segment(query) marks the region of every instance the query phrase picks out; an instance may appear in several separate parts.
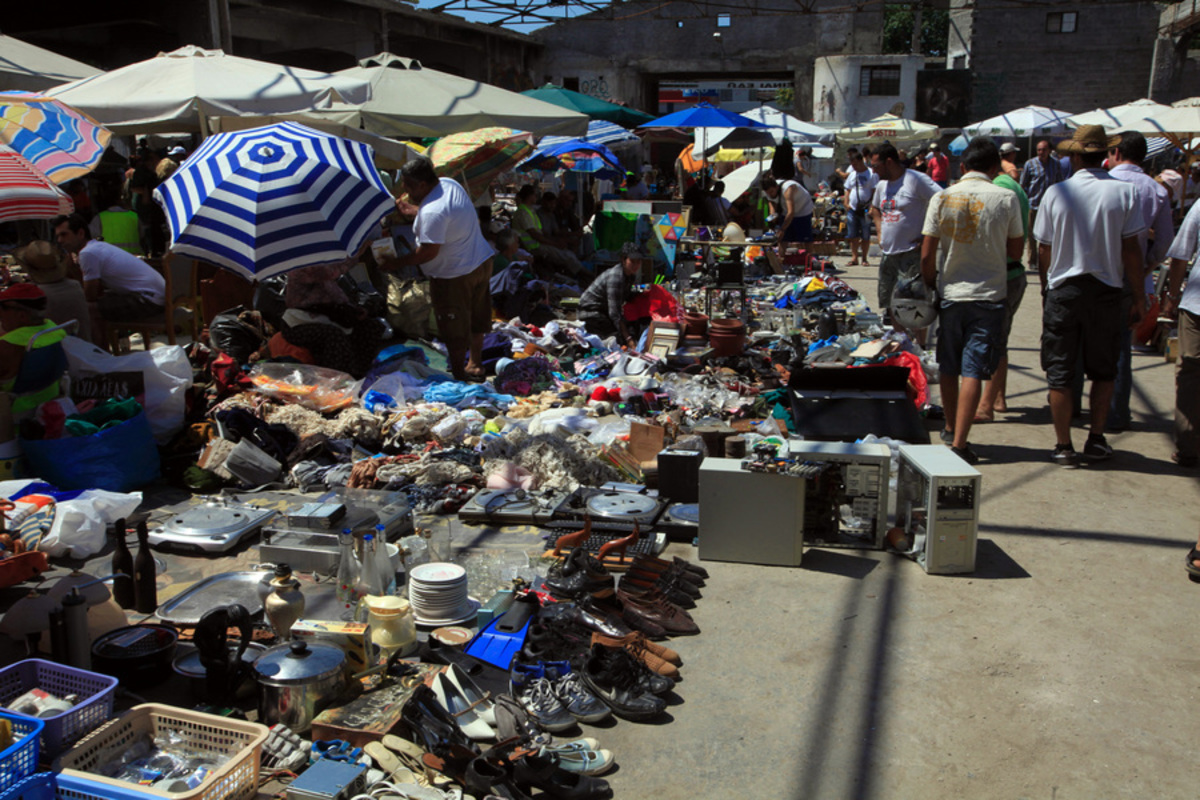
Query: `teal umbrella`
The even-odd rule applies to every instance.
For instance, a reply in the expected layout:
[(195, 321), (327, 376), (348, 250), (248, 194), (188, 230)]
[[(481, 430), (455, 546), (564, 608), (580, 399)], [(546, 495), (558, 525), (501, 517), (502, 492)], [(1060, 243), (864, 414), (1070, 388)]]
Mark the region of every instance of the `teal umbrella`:
[(592, 119), (604, 120), (628, 128), (639, 126), (654, 119), (652, 115), (602, 100), (552, 84), (547, 84), (541, 88), (522, 92), (526, 96), (585, 114)]

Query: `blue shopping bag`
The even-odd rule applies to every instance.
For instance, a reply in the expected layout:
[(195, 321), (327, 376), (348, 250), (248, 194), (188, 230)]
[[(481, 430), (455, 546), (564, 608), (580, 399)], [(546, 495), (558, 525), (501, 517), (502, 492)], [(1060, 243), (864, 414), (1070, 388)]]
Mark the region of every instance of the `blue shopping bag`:
[(160, 475), (160, 458), (145, 410), (122, 423), (87, 436), (42, 440), (20, 439), (21, 445), (31, 474), (62, 489), (101, 489), (125, 493), (156, 480)]

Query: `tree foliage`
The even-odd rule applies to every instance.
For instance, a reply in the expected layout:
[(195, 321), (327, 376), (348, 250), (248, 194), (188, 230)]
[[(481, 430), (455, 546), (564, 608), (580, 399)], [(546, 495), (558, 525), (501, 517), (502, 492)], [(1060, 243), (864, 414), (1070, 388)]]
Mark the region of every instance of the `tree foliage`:
[[(914, 6), (918, 4), (885, 4), (882, 51), (887, 54), (908, 54), (911, 50), (912, 34), (915, 15)], [(937, 9), (925, 6), (922, 12), (921, 39), (921, 55), (938, 57), (946, 55), (949, 29), (949, 11), (944, 9)]]

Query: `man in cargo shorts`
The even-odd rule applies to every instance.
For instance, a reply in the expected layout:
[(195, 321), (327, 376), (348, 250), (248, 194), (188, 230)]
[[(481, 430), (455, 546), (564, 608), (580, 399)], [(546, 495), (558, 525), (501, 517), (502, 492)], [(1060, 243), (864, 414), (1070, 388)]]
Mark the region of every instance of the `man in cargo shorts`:
[(476, 211), (465, 189), (453, 179), (437, 177), (430, 159), (420, 158), (407, 162), (400, 171), (403, 188), (414, 205), (396, 201), (401, 213), (415, 214), (414, 231), (417, 247), (415, 251), (387, 264), (390, 270), (418, 264), (431, 279), (430, 294), (440, 336), (447, 346), (449, 364), (456, 380), (482, 380), (486, 375), (481, 361), (483, 336), (491, 330), (491, 308), (489, 288), (494, 251), (483, 237)]

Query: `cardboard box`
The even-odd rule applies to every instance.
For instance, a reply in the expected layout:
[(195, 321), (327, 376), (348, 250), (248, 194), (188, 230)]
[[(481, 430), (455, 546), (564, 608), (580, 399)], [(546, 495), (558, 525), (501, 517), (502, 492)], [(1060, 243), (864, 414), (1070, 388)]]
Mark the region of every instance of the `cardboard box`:
[(368, 636), (368, 624), (362, 623), (337, 621), (300, 619), (291, 628), (292, 636), (298, 639), (318, 639), (340, 647), (347, 653), (347, 662), (353, 672), (359, 672), (374, 664), (374, 659), (368, 651), (370, 644)]

